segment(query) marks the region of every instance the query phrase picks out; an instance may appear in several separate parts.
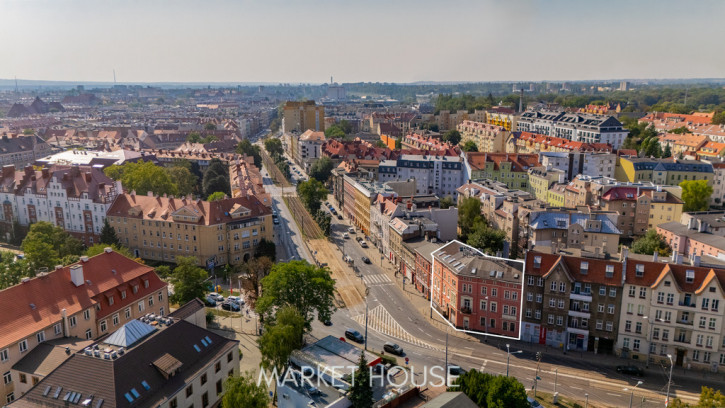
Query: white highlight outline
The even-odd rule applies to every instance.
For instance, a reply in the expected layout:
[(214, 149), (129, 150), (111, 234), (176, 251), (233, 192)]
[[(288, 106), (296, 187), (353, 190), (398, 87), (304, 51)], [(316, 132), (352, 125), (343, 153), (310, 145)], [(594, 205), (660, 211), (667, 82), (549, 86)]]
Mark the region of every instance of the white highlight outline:
[[(523, 309), (525, 277), (526, 275), (525, 268), (526, 262), (524, 261), (488, 255), (476, 248), (456, 240), (452, 240), (445, 245), (431, 252), (431, 276), (431, 282), (429, 286), (430, 309), (434, 312), (446, 322), (450, 327), (459, 332), (512, 340), (520, 341), (521, 337), (522, 323), (524, 311)], [(518, 334), (517, 337), (494, 334), (468, 329), (458, 329), (446, 318), (432, 306), (432, 294), (434, 273), (436, 258), (433, 254), (442, 250), (453, 242), (471, 249), (480, 255), (486, 258), (510, 262), (522, 263), (521, 288), (519, 294), (520, 298), (518, 328), (517, 329)], [(487, 307), (488, 310), (488, 302)]]

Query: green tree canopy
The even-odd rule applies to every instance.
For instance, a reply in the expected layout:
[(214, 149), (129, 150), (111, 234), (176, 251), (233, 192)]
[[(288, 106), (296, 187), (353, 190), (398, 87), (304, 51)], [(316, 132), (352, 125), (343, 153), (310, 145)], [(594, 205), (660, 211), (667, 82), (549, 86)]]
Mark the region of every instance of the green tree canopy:
[(335, 309), (334, 302), (334, 286), (335, 282), (331, 277), (328, 270), (314, 266), (304, 261), (292, 261), (287, 263), (275, 264), (268, 275), (261, 280), (262, 294), (257, 302), (256, 311), (267, 319), (272, 318), (274, 311), (284, 306), (293, 306), (300, 312), (305, 319), (307, 328), (316, 315), (320, 321), (328, 321)]
[(334, 164), (330, 158), (326, 156), (323, 156), (312, 164), (309, 174), (311, 178), (314, 178), (318, 180), (323, 183), (327, 182), (327, 181), (331, 175), (331, 171), (333, 170)]
[(707, 180), (688, 180), (680, 183), (680, 187), (682, 188), (682, 199), (684, 202), (684, 206), (683, 211), (687, 212), (694, 211), (705, 211), (709, 209), (711, 196), (713, 192), (713, 188), (709, 186)]
[(496, 253), (503, 250), (503, 247), (506, 236), (504, 231), (489, 227), (486, 223), (480, 221), (475, 224), (473, 231), (468, 236), (467, 244), (476, 248), (490, 255), (496, 255)]
[(515, 377), (508, 377), (501, 375), (496, 376), (478, 371), (474, 369), (461, 375), (453, 381), (453, 387), (449, 387), (447, 391), (459, 391), (464, 393), (475, 403), (480, 407), (487, 408), (530, 408), (524, 386)]
[(174, 165), (174, 166), (165, 168), (168, 173), (171, 180), (176, 184), (179, 195), (186, 196), (195, 192), (199, 181), (198, 177), (188, 168), (182, 165)]
[(650, 229), (644, 236), (634, 241), (631, 248), (633, 253), (649, 255), (653, 255), (655, 251), (661, 256), (669, 256), (672, 250), (663, 236), (657, 233), (655, 229)]
[(115, 165), (104, 169), (104, 173), (109, 177), (115, 180), (121, 180), (124, 188), (129, 191), (135, 190), (138, 195), (145, 195), (150, 191), (156, 194), (161, 195), (165, 194), (174, 195), (178, 195), (178, 187), (163, 167), (157, 166), (150, 162), (139, 161), (126, 163), (120, 166)]
[(258, 385), (251, 371), (244, 374), (245, 375), (228, 377), (224, 386), (225, 392), (222, 398), (222, 407), (227, 408), (241, 407), (256, 408), (267, 408), (270, 403), (266, 388), (262, 384)]
[(208, 122), (204, 125), (204, 129), (208, 131), (212, 131), (217, 129), (217, 127), (214, 123), (210, 122)]
[(187, 136), (186, 141), (190, 143), (200, 143), (201, 141), (201, 136), (198, 132), (194, 131), (191, 131)]
[(476, 144), (473, 140), (468, 140), (461, 146), (461, 150), (465, 152), (478, 152), (478, 148)]
[(353, 379), (350, 390), (348, 394), (348, 400), (352, 403), (351, 408), (372, 408), (374, 401), (370, 370), (367, 363), (364, 352), (362, 352), (356, 369), (354, 373)]
[(69, 263), (76, 260), (83, 250), (83, 244), (60, 227), (54, 225), (45, 221), (42, 221), (32, 224), (28, 233), (22, 243), (21, 247), (32, 270), (35, 271), (39, 268), (45, 267), (49, 269), (53, 269), (55, 265)]
[(224, 199), (226, 196), (227, 195), (223, 192), (219, 191), (213, 193), (207, 197), (207, 201), (212, 202), (212, 201), (216, 201)]
[(247, 297), (247, 300), (249, 307), (256, 308), (256, 302), (260, 295), (261, 285), (262, 279), (268, 275), (274, 265), (274, 261), (266, 256), (251, 258), (246, 263), (242, 263), (237, 266), (238, 278), (242, 280), (242, 284)]
[(117, 235), (115, 229), (109, 224), (108, 218), (104, 218), (104, 222), (103, 226), (101, 230), (100, 239), (100, 244), (111, 245), (116, 245), (120, 247), (121, 243)]
[(452, 129), (448, 131), (442, 136), (443, 141), (450, 143), (452, 145), (458, 145), (461, 139), (461, 135), (459, 131), (454, 129)]
[(116, 252), (132, 260), (141, 261), (133, 255), (129, 249), (121, 245), (100, 243), (94, 245), (85, 250), (85, 255), (89, 257), (95, 256), (103, 253), (106, 247), (110, 247)]
[(725, 124), (725, 111), (721, 111), (714, 114), (712, 121), (712, 124), (720, 125), (721, 124)]
[(336, 124), (327, 128), (324, 133), (326, 138), (329, 139), (343, 138), (347, 135), (346, 134), (342, 128), (337, 124)]
[(441, 199), (440, 200), (439, 205), (441, 209), (447, 209), (450, 207), (455, 206), (455, 203), (452, 197), (449, 195), (450, 196), (446, 196)]
[(469, 235), (473, 230), (474, 226), (483, 218), (481, 214), (481, 202), (478, 198), (472, 197), (467, 197), (462, 200), (458, 208), (458, 221), (460, 232), (460, 237), (464, 242), (467, 241)]
[(312, 214), (316, 213), (319, 209), (322, 201), (328, 195), (328, 191), (321, 182), (311, 177), (308, 181), (298, 183), (297, 188), (297, 194), (302, 202), (310, 212)]
[(254, 258), (266, 257), (274, 261), (276, 258), (276, 246), (274, 242), (263, 238), (259, 242), (254, 254)]
[(231, 197), (230, 175), (228, 167), (218, 159), (214, 158), (211, 161), (203, 176), (202, 185), (203, 191), (205, 196), (209, 196), (216, 192), (222, 192)]
[(281, 373), (288, 361), (292, 351), (300, 349), (303, 344), (303, 337), (305, 330), (305, 320), (298, 310), (291, 306), (284, 306), (279, 309), (276, 314), (275, 319), (265, 323), (265, 329), (263, 334), (257, 341), (262, 358), (262, 367), (269, 369), (275, 368)]
[(260, 147), (252, 144), (249, 140), (245, 139), (240, 142), (237, 147), (236, 150), (238, 154), (245, 154), (248, 156), (253, 157), (254, 164), (257, 168), (261, 168), (262, 164), (262, 159), (260, 151)]
[(195, 257), (176, 257), (177, 264), (172, 273), (169, 280), (173, 287), (174, 293), (171, 297), (172, 301), (179, 304), (184, 304), (196, 298), (204, 299), (206, 291), (205, 281), (208, 277), (207, 271), (197, 266)]
[(35, 271), (31, 269), (26, 259), (15, 259), (15, 254), (8, 251), (0, 251), (0, 291), (21, 282), (22, 278), (27, 277), (31, 277), (35, 275)]
[(264, 142), (265, 149), (269, 154), (275, 161), (279, 158), (283, 156), (283, 149), (281, 140), (277, 138), (273, 137), (268, 137)]

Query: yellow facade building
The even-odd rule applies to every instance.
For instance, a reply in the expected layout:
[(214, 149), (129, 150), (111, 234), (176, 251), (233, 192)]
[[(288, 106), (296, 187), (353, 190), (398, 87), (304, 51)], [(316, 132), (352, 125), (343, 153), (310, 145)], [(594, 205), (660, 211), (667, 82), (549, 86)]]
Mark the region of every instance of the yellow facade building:
[(315, 104), (315, 100), (298, 102), (292, 101), (286, 101), (283, 110), (283, 131), (301, 133), (309, 129), (316, 131), (324, 131), (325, 127), (324, 116), (325, 118), (324, 106)]
[(129, 193), (119, 195), (107, 213), (107, 218), (124, 246), (128, 247), (137, 257), (150, 260), (169, 262), (175, 262), (178, 257), (194, 256), (197, 260), (197, 265), (204, 266), (229, 264), (234, 265), (247, 261), (253, 255), (262, 238), (274, 243), (272, 211), (254, 196), (230, 198), (211, 202), (186, 198), (163, 197)]
[(615, 178), (620, 181), (629, 182), (644, 182), (649, 181), (655, 184), (678, 186), (682, 181), (701, 180), (706, 180), (710, 185), (714, 176), (713, 168), (711, 164), (695, 160), (664, 159), (650, 158), (641, 158), (626, 156), (622, 156), (617, 159), (617, 163), (615, 171)]

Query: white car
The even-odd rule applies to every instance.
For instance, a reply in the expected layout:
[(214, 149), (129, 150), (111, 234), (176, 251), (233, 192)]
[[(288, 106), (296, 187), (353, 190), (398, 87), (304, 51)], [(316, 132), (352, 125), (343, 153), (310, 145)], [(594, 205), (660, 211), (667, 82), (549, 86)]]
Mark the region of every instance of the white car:
[(351, 234), (355, 234), (356, 232), (354, 228), (353, 227), (349, 227), (351, 228), (348, 228), (348, 232)]
[(369, 246), (367, 245), (366, 241), (363, 240), (361, 241), (360, 242), (361, 247), (366, 248)]
[(350, 237), (348, 233), (343, 233), (342, 235), (344, 239), (349, 239)]
[(218, 302), (222, 302), (224, 301), (224, 297), (221, 295), (215, 292), (210, 292), (207, 296), (217, 301)]

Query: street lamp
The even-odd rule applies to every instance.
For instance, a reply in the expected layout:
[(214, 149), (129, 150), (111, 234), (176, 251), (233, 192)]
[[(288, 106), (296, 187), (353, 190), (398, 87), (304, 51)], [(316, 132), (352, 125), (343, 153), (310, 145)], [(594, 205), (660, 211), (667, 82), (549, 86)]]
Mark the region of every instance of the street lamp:
[(630, 389), (626, 388), (622, 389), (625, 391), (631, 391), (629, 404), (629, 408), (632, 408), (633, 400), (633, 394), (635, 389), (639, 386), (643, 384), (643, 381), (638, 381), (636, 385)]
[(368, 303), (369, 287), (365, 287), (365, 303), (366, 307), (365, 318), (365, 350), (367, 351), (368, 330)]
[(667, 354), (668, 359), (669, 359), (671, 364), (670, 369), (668, 380), (666, 397), (665, 408), (666, 408), (670, 405), (669, 404), (670, 386), (672, 381), (671, 378), (672, 378), (673, 362), (672, 356), (671, 354)]
[(585, 408), (588, 408), (588, 400), (589, 394), (587, 393), (585, 393)]
[(510, 355), (513, 354), (519, 354), (523, 352), (522, 350), (519, 350), (512, 353), (511, 351), (510, 353), (510, 344), (506, 344), (507, 350), (507, 363), (506, 374), (507, 378), (509, 375), (509, 371)]
[(647, 315), (642, 318), (647, 320), (650, 326), (649, 331), (649, 336), (648, 349), (646, 363), (646, 368), (649, 368), (649, 364), (652, 347), (653, 333), (652, 334), (653, 328), (653, 326), (655, 322), (655, 319), (649, 319)]

